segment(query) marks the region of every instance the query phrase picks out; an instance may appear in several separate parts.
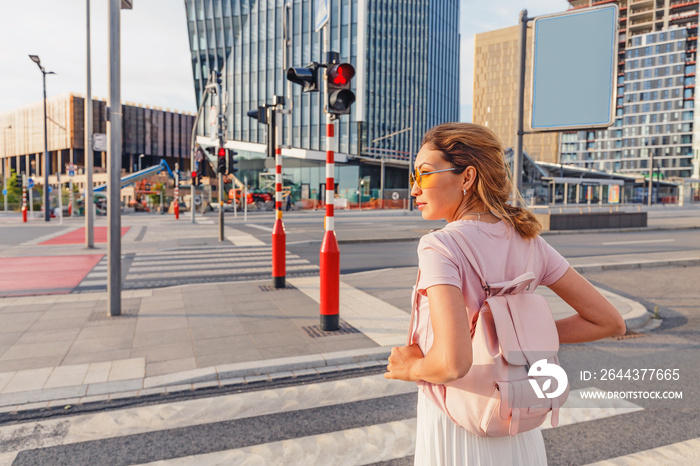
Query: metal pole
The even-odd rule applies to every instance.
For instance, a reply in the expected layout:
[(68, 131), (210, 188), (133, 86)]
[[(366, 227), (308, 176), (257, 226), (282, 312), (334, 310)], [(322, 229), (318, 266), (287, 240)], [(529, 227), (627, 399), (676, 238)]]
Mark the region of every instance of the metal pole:
[[(86, 181), (84, 193), (85, 231), (85, 244), (86, 248), (94, 248), (94, 230), (93, 167), (94, 163), (93, 140), (93, 110), (91, 92), (91, 77), (90, 28), (90, 0), (86, 0), (87, 32), (86, 48), (87, 64), (87, 79), (85, 105), (85, 132), (84, 155), (84, 163), (86, 174)], [(73, 205), (73, 211), (75, 211), (75, 205)]]
[(174, 211), (175, 219), (178, 220), (179, 218), (179, 164), (175, 162), (175, 169), (174, 192)]
[(72, 178), (69, 182), (69, 191), (71, 210), (71, 217), (73, 217), (77, 216), (76, 209), (76, 205), (74, 197)]
[(30, 218), (33, 218), (33, 187), (31, 188), (29, 188), (29, 206)]
[[(191, 172), (195, 172), (196, 162), (196, 137), (197, 127), (200, 115), (202, 111), (202, 107), (201, 105), (197, 112), (193, 126), (191, 134)], [(191, 212), (191, 220), (194, 225), (195, 222), (195, 208), (194, 199), (196, 191), (195, 188), (195, 180), (193, 176), (190, 188), (191, 204), (190, 202)], [(203, 164), (206, 162), (204, 157), (201, 162)], [(202, 189), (202, 205), (203, 203), (203, 194), (204, 194)]]
[(43, 92), (44, 122), (44, 168), (43, 172), (44, 182), (43, 198), (44, 210), (44, 219), (46, 222), (50, 221), (50, 215), (49, 211), (50, 207), (49, 186), (49, 178), (50, 164), (48, 152), (47, 133), (47, 124), (46, 79), (46, 74), (42, 69), (43, 83)]
[[(284, 21), (284, 36), (283, 59), (283, 69), (285, 73), (290, 65), (288, 61), (289, 52), (291, 45), (291, 41), (292, 31), (290, 30), (293, 26), (293, 21), (291, 21), (292, 7), (291, 1), (287, 1), (284, 6), (285, 10)], [(293, 105), (292, 82), (286, 79), (286, 86), (285, 103), (289, 105), (285, 112), (285, 121), (287, 125), (287, 137), (286, 141), (288, 147), (292, 147), (292, 117)]]
[(248, 211), (247, 206), (247, 195), (248, 193), (247, 188), (247, 184), (248, 180), (246, 175), (244, 178), (244, 183), (243, 200), (242, 198), (244, 213), (244, 222), (247, 222), (247, 215)]
[(22, 182), (22, 208), (21, 206), (22, 214), (22, 219), (23, 223), (27, 223), (27, 180), (26, 176), (23, 172), (21, 176)]
[[(62, 192), (62, 184), (60, 180), (60, 169), (56, 173), (58, 189), (58, 201), (60, 220), (60, 224), (63, 224), (63, 213)], [(72, 190), (71, 188), (71, 192), (72, 194)], [(74, 207), (73, 210), (74, 212)]]
[(650, 149), (651, 153), (650, 165), (649, 174), (649, 183), (648, 202), (648, 206), (652, 205), (653, 184), (654, 162), (654, 153)]
[(3, 189), (5, 193), (4, 196), (4, 211), (7, 212), (8, 210), (8, 177), (7, 177), (9, 169), (9, 157), (7, 157), (2, 161), (3, 165), (3, 175), (4, 179), (3, 184)]
[(527, 17), (527, 10), (522, 10), (520, 14), (520, 55), (519, 74), (517, 104), (517, 115), (516, 128), (517, 132), (513, 162), (513, 183), (512, 200), (513, 206), (519, 206), (519, 194), (521, 185), (521, 181), (523, 162), (523, 139), (524, 131), (523, 127), (524, 113), (525, 75), (526, 69), (526, 51), (527, 29), (528, 18)]
[(120, 194), (121, 152), (122, 116), (120, 94), (120, 8), (121, 0), (109, 0), (109, 49), (110, 53), (109, 66), (109, 96), (108, 100), (109, 116), (107, 128), (109, 167), (108, 190), (108, 280), (107, 289), (109, 297), (108, 304), (109, 316), (117, 316), (121, 314), (121, 215)]
[[(412, 173), (414, 172), (414, 149), (413, 145), (414, 141), (414, 134), (413, 129), (414, 125), (413, 116), (413, 104), (411, 104), (410, 109), (410, 115), (411, 123), (410, 130), (409, 153), (409, 172)], [(411, 198), (410, 191), (411, 189), (409, 185), (408, 204), (409, 202), (409, 211), (414, 211), (413, 206), (414, 204)]]
[(381, 164), (380, 189), (380, 203), (382, 210), (384, 207), (384, 195), (385, 173), (385, 157), (383, 153), (382, 156), (381, 160)]

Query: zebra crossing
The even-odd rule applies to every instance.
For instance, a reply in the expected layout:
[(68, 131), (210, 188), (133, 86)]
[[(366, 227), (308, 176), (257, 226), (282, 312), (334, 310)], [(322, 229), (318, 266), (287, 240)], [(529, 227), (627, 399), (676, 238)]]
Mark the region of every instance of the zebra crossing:
[[(172, 286), (185, 284), (264, 279), (271, 277), (271, 249), (270, 245), (258, 246), (238, 246), (234, 244), (180, 247), (152, 252), (137, 252), (122, 255), (122, 281), (124, 289), (139, 289)], [(73, 292), (104, 291), (107, 285), (107, 259), (105, 255), (100, 261), (87, 275)], [(288, 278), (316, 274), (320, 268), (287, 250), (286, 257), (286, 270)]]
[[(86, 409), (84, 414), (61, 415), (59, 406), (55, 415), (32, 421), (10, 424), (0, 414), (0, 465), (49, 464), (236, 465), (241, 464), (292, 465), (359, 465), (390, 461), (394, 464), (412, 464), (416, 427), (415, 411), (416, 389), (415, 384), (385, 379), (380, 373), (333, 380), (317, 380), (236, 393), (212, 394), (182, 400), (112, 409)], [(597, 406), (580, 396), (581, 390), (596, 390), (592, 388), (571, 391), (568, 403), (560, 410), (560, 427), (634, 413), (644, 409), (628, 401), (618, 400)], [(607, 460), (603, 464), (635, 464), (654, 465), (671, 452), (677, 460), (695, 458), (699, 439), (691, 440)], [(549, 430), (549, 421), (544, 421), (543, 431)]]

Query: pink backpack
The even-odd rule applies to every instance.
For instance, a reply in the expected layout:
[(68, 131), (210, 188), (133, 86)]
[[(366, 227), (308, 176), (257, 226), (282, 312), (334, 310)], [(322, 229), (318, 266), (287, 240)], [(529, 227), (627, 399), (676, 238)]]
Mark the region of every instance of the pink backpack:
[[(479, 436), (493, 437), (513, 435), (541, 426), (550, 410), (552, 427), (558, 425), (558, 411), (568, 397), (568, 385), (565, 372), (559, 365), (557, 355), (559, 338), (550, 307), (542, 296), (534, 294), (530, 285), (537, 279), (531, 270), (535, 241), (531, 240), (527, 272), (510, 281), (490, 284), (482, 276), (473, 253), (467, 248), (457, 247), (463, 252), (481, 280), (486, 295), (479, 310), (476, 324), (472, 329), (473, 363), (468, 373), (462, 378), (444, 385), (446, 413), (456, 424)], [(416, 310), (416, 299), (414, 299), (411, 320), (412, 329)]]

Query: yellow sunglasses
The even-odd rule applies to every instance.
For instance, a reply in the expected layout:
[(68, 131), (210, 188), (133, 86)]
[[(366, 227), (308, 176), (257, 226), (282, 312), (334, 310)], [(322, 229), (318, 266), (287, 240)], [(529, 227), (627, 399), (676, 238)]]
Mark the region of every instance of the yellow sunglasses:
[(419, 169), (415, 167), (415, 174), (410, 172), (409, 177), (410, 187), (413, 188), (415, 182), (420, 189), (432, 187), (423, 184), (424, 178), (430, 175), (437, 173), (457, 170), (458, 169), (453, 167), (448, 169), (438, 170), (430, 172), (421, 173)]

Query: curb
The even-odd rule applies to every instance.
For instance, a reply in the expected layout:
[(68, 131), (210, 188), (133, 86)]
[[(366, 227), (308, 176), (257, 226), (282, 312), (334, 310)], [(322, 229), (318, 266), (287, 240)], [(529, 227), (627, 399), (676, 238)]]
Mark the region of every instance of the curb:
[(175, 393), (215, 387), (219, 388), (241, 386), (257, 382), (268, 382), (299, 377), (336, 373), (361, 369), (386, 366), (391, 347), (375, 347), (362, 349), (276, 359), (229, 364), (137, 379), (5, 394), (0, 397), (0, 419), (8, 414), (39, 409), (54, 408), (62, 406)]
[(693, 266), (700, 265), (700, 258), (696, 259), (674, 259), (655, 261), (641, 261), (625, 263), (591, 264), (587, 265), (571, 266), (580, 273), (608, 271), (613, 270), (626, 270), (647, 268), (664, 267)]
[(574, 234), (597, 233), (618, 233), (641, 232), (666, 231), (679, 231), (700, 229), (700, 226), (691, 226), (687, 227), (643, 227), (621, 228), (600, 229), (580, 230), (582, 229), (574, 230), (549, 230), (539, 233), (542, 236)]

